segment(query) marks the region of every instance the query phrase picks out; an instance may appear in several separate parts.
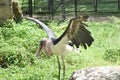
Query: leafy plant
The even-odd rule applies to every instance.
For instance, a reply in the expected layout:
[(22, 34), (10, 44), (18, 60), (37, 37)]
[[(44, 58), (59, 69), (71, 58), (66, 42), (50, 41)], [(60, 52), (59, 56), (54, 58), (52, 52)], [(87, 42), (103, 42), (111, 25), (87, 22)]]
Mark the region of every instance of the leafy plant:
[(120, 60), (120, 49), (108, 49), (107, 51), (106, 49), (104, 56), (103, 56), (105, 60), (113, 62), (116, 62)]
[[(40, 43), (38, 43), (40, 39), (40, 37), (43, 35), (40, 35), (42, 31), (43, 30), (41, 30), (37, 27), (35, 23), (30, 23), (32, 22), (26, 21), (24, 24), (24, 20), (22, 23), (18, 24), (14, 23), (16, 22), (10, 23), (8, 25), (8, 22), (0, 28), (1, 34), (0, 43), (1, 41), (0, 48), (0, 60), (1, 58), (0, 64), (3, 68), (4, 67), (3, 65), (4, 63), (5, 67), (10, 65), (25, 66), (31, 64), (33, 64), (35, 59), (34, 57), (34, 53), (36, 52), (38, 44)], [(29, 23), (31, 24), (28, 24)]]

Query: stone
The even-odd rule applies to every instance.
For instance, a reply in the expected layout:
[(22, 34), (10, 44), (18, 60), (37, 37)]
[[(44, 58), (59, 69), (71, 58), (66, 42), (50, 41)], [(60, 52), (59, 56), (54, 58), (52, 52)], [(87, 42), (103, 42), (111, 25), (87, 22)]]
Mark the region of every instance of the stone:
[(74, 71), (69, 80), (120, 80), (120, 66), (105, 66), (101, 67), (98, 67), (90, 68), (79, 70)]

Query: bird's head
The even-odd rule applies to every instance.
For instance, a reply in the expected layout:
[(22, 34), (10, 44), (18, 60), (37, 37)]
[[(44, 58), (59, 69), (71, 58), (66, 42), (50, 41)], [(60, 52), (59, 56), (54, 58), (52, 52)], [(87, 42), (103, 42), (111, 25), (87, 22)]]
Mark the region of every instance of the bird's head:
[(42, 49), (44, 50), (48, 58), (52, 55), (51, 54), (50, 43), (49, 39), (45, 38), (42, 38), (40, 42), (39, 47), (37, 53), (38, 55), (40, 53)]
[(40, 45), (43, 47), (45, 47), (47, 43), (48, 39), (46, 38), (42, 38), (40, 42)]

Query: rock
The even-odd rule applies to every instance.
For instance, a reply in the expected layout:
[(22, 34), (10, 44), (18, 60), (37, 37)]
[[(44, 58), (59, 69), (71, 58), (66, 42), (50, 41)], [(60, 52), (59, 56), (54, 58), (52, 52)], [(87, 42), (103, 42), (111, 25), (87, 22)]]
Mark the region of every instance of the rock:
[(98, 67), (85, 69), (79, 70), (74, 71), (69, 80), (120, 80), (120, 66), (106, 66), (102, 67)]

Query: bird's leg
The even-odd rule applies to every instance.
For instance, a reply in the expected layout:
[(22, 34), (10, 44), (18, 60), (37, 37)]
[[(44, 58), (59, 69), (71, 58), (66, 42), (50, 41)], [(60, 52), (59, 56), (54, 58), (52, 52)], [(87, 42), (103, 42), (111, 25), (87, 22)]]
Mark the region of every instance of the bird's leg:
[(62, 56), (62, 60), (63, 68), (63, 80), (65, 79), (65, 65), (64, 60), (64, 56)]
[(58, 55), (57, 58), (59, 71), (58, 80), (60, 80), (60, 73), (61, 67)]

